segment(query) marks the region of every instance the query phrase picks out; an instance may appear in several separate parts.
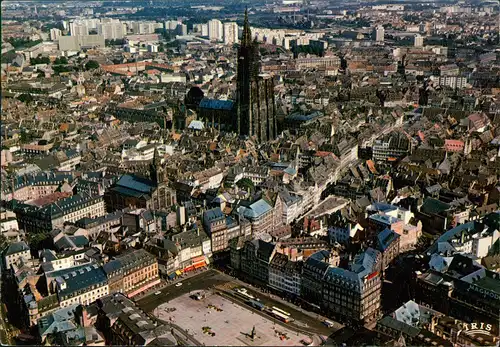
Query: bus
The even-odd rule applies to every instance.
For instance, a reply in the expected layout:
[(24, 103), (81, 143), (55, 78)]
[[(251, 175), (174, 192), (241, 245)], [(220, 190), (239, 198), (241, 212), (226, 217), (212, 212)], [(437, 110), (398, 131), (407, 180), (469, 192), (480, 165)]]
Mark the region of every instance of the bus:
[(290, 315), (291, 317), (291, 314), (283, 310), (278, 308), (278, 307), (273, 306), (272, 309), (280, 313), (289, 317)]
[(256, 309), (263, 311), (265, 307), (265, 305), (258, 301), (252, 300), (248, 300), (246, 303)]
[(277, 319), (285, 323), (289, 323), (291, 319), (287, 316), (275, 310), (271, 310), (270, 313), (273, 316)]

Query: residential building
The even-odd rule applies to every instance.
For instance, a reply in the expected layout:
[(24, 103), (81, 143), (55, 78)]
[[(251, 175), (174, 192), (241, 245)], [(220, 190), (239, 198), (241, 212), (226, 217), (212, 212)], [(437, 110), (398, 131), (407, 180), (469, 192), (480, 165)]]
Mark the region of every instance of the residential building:
[(276, 245), (272, 243), (269, 243), (259, 239), (256, 239), (251, 241), (247, 241), (241, 251), (241, 260), (240, 264), (242, 273), (246, 275), (251, 280), (257, 281), (257, 283), (265, 284), (269, 284), (269, 269), (271, 261), (276, 251)]
[(12, 243), (5, 249), (3, 254), (4, 260), (4, 265), (6, 269), (10, 269), (12, 265), (17, 263), (22, 259), (27, 260), (31, 258), (29, 246), (23, 241), (19, 241), (21, 242), (16, 242)]
[(50, 40), (53, 41), (58, 41), (58, 39), (61, 35), (62, 37), (62, 31), (60, 29), (56, 28), (52, 28), (51, 30), (50, 28)]
[(329, 267), (323, 280), (323, 300), (321, 306), (326, 311), (328, 316), (334, 317), (342, 321), (359, 322), (366, 324), (378, 320), (381, 310), (381, 282), (380, 266), (381, 260), (380, 252), (371, 248), (369, 248), (362, 253), (357, 255), (348, 270), (338, 267)]
[(44, 232), (50, 232), (58, 226), (62, 226), (66, 222), (75, 222), (85, 217), (92, 218), (103, 216), (105, 214), (104, 201), (102, 197), (77, 194), (45, 205), (40, 207), (36, 205), (31, 205), (27, 203), (20, 203), (15, 206), (14, 210), (19, 224), (19, 228), (31, 233)]
[(383, 26), (379, 25), (375, 30), (375, 41), (378, 42), (384, 42), (385, 38), (385, 30)]
[(102, 267), (96, 264), (90, 264), (57, 271), (57, 274), (52, 274), (56, 278), (50, 284), (51, 290), (57, 293), (61, 307), (65, 307), (76, 304), (88, 305), (103, 296), (109, 294), (109, 289), (107, 277)]
[(216, 19), (211, 19), (213, 20), (208, 21), (207, 26), (208, 24), (208, 36), (210, 40), (215, 41), (222, 41), (224, 33), (223, 25), (222, 22)]
[(86, 309), (82, 306), (78, 304), (74, 304), (67, 307), (61, 308), (38, 320), (38, 333), (42, 343), (47, 344), (79, 345), (96, 346), (105, 346), (105, 342), (103, 336), (86, 320)]
[(97, 31), (98, 35), (102, 35), (103, 36), (105, 40), (110, 40), (123, 39), (126, 33), (125, 29), (124, 24), (117, 20), (118, 21), (114, 21), (105, 23), (101, 23), (97, 25)]
[(97, 48), (105, 48), (105, 40), (103, 35), (78, 35), (76, 36), (59, 36), (58, 42), (59, 50), (64, 51), (79, 51), (85, 48), (87, 49), (92, 48), (92, 49)]
[(323, 280), (327, 272), (331, 266), (335, 267), (339, 266), (340, 259), (339, 254), (333, 251), (320, 250), (307, 258), (304, 262), (301, 281), (301, 297), (307, 301), (315, 305), (320, 306), (323, 301)]
[(417, 34), (416, 36), (415, 34), (414, 41), (414, 47), (423, 47), (424, 39), (421, 35)]
[(176, 339), (172, 334), (172, 328), (153, 319), (141, 309), (131, 300), (121, 293), (115, 293), (101, 298), (100, 303), (93, 306), (92, 309), (98, 311), (96, 325), (97, 329), (103, 333), (106, 341), (106, 345), (119, 345), (142, 346), (149, 345), (172, 346), (176, 345)]
[(376, 160), (393, 160), (402, 158), (410, 153), (411, 149), (411, 143), (404, 133), (397, 132), (393, 132), (389, 134), (384, 136), (380, 139), (375, 140), (372, 148), (373, 152), (373, 158)]
[(290, 261), (287, 255), (280, 253), (275, 253), (269, 266), (269, 286), (293, 297), (299, 297), (301, 288), (302, 266), (302, 261)]
[(119, 292), (125, 294), (130, 298), (160, 283), (158, 267), (158, 260), (154, 256), (143, 249), (138, 249), (118, 256), (103, 266), (104, 271), (107, 277), (109, 285), (109, 293)]
[(79, 22), (71, 22), (70, 25), (70, 35), (73, 36), (85, 36), (89, 35), (89, 29), (87, 25), (87, 24)]
[(107, 232), (120, 227), (122, 222), (123, 212), (121, 211), (117, 211), (115, 212), (106, 214), (106, 215), (94, 218), (85, 217), (75, 222), (75, 225), (80, 228), (87, 230), (89, 237), (94, 239), (102, 232)]
[(143, 209), (138, 209), (132, 210), (126, 209), (122, 217), (122, 226), (126, 227), (131, 233), (144, 232), (150, 235), (157, 234), (160, 230), (160, 221), (151, 210)]
[(237, 44), (239, 42), (238, 39), (238, 33), (239, 29), (237, 23), (233, 22), (226, 22), (223, 27), (224, 37), (224, 44), (229, 45)]
[(133, 22), (131, 27), (134, 34), (153, 34), (155, 31), (155, 23), (153, 22)]
[(376, 244), (376, 248), (382, 255), (382, 270), (387, 269), (391, 262), (399, 255), (400, 251), (400, 243), (399, 245), (400, 238), (399, 234), (390, 229), (386, 228), (377, 235)]
[(221, 212), (223, 211), (218, 207), (213, 209), (205, 211), (203, 215), (203, 224), (206, 232), (209, 237), (211, 237), (212, 245), (212, 251), (215, 252), (227, 249), (228, 244), (228, 240), (226, 238), (227, 229), (226, 220), (226, 216)]
[(273, 230), (274, 226), (273, 209), (268, 202), (263, 199), (261, 199), (247, 206), (242, 206), (238, 207), (238, 213), (240, 217), (245, 219), (251, 222), (252, 228), (252, 234), (256, 237), (265, 233)]
[[(432, 246), (428, 250), (431, 254), (439, 251), (439, 249), (448, 249), (450, 252), (466, 254), (470, 255), (477, 259), (481, 259), (487, 256), (494, 245), (500, 237), (500, 231), (493, 226), (484, 223), (485, 218), (480, 220), (468, 222), (458, 225), (442, 234)], [(490, 215), (494, 216), (495, 212)]]

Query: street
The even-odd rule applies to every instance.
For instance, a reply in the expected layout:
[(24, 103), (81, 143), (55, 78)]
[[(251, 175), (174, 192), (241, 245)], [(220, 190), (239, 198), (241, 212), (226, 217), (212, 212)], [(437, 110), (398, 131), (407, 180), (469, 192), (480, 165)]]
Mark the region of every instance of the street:
[(173, 284), (163, 289), (159, 295), (151, 294), (136, 301), (138, 306), (147, 312), (150, 312), (160, 305), (186, 293), (210, 288), (211, 287), (227, 283), (231, 280), (231, 277), (220, 273), (214, 270), (208, 270), (197, 275), (181, 281), (182, 285), (183, 286), (177, 287)]

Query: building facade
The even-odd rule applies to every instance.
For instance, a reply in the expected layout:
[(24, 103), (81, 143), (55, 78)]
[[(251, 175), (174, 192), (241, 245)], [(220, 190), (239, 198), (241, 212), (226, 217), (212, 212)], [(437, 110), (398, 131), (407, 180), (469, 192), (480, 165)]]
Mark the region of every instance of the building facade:
[(229, 45), (236, 44), (239, 42), (238, 37), (238, 33), (239, 29), (237, 23), (233, 22), (226, 22), (223, 27), (224, 31), (224, 44)]
[(157, 284), (160, 283), (157, 258), (143, 249), (139, 249), (119, 256), (107, 263), (103, 267), (109, 282), (109, 293), (119, 292), (132, 297)]
[(103, 216), (105, 213), (104, 201), (102, 197), (76, 194), (70, 197), (62, 199), (56, 202), (40, 207), (31, 205), (24, 203), (16, 204), (14, 208), (19, 225), (19, 228), (31, 233), (46, 232), (50, 232), (57, 226), (61, 226), (66, 222), (75, 222), (85, 217), (92, 218)]

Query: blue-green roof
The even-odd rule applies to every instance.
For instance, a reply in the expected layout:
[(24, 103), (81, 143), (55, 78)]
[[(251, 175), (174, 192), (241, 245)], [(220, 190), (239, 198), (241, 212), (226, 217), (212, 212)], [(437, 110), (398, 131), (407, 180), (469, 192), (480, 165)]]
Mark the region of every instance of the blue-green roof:
[(203, 99), (202, 99), (199, 105), (200, 108), (212, 109), (217, 110), (232, 110), (234, 105), (233, 101), (227, 100), (221, 100), (205, 98)]
[(107, 281), (107, 277), (105, 273), (101, 267), (92, 265), (82, 266), (80, 269), (66, 274), (63, 278), (66, 283), (66, 288), (62, 290), (58, 293), (60, 298), (62, 297), (66, 297), (71, 294), (77, 293), (79, 291), (86, 291), (90, 287), (104, 283)]
[(30, 250), (29, 246), (23, 241), (19, 241), (21, 242), (17, 242), (10, 244), (6, 250), (5, 254), (6, 256), (22, 252), (28, 250)]
[(248, 207), (240, 206), (238, 210), (241, 213), (243, 213), (244, 217), (252, 219), (256, 219), (263, 215), (264, 214), (270, 211), (272, 208), (265, 200), (261, 199), (252, 204)]
[(143, 178), (133, 175), (123, 175), (116, 184), (117, 187), (122, 187), (140, 192), (148, 194), (155, 188), (155, 184), (151, 180)]

